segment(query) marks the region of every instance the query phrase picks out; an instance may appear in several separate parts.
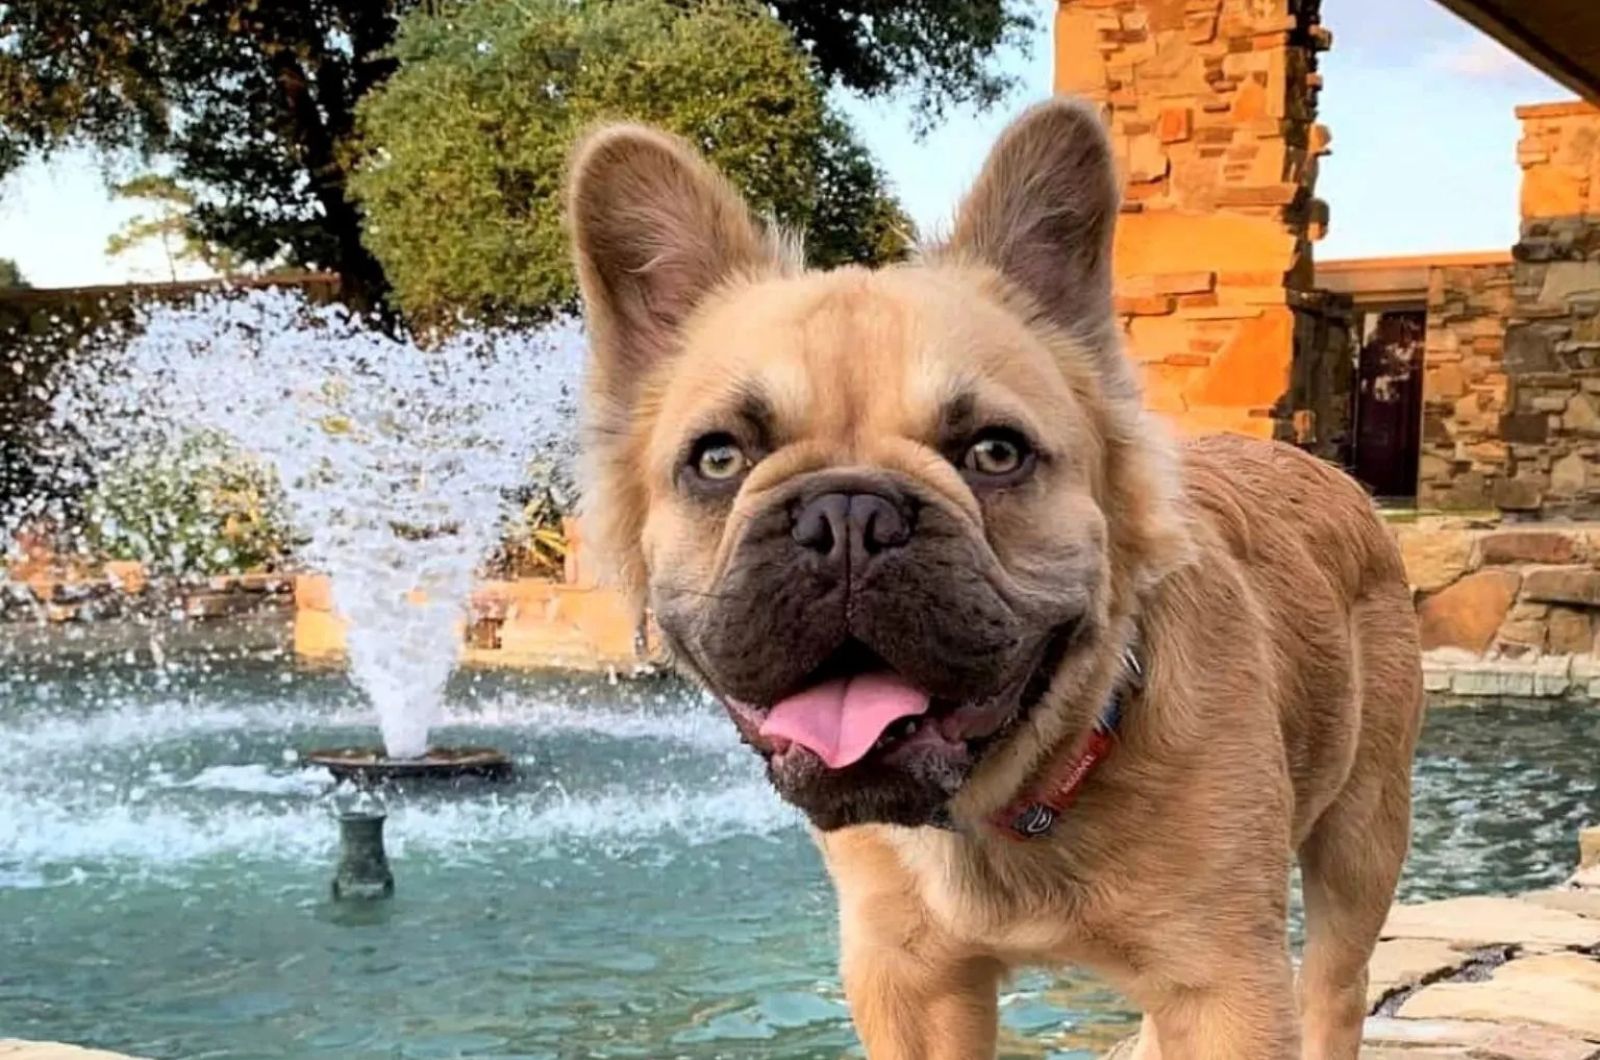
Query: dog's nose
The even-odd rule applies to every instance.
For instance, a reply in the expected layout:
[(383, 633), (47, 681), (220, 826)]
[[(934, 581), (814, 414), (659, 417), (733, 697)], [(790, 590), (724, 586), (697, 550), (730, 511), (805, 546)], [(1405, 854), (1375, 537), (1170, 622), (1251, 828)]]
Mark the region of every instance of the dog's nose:
[(814, 497), (802, 505), (793, 516), (792, 537), (798, 544), (833, 562), (841, 562), (853, 554), (864, 558), (904, 545), (911, 539), (911, 522), (907, 513), (891, 498), (872, 492), (830, 492)]

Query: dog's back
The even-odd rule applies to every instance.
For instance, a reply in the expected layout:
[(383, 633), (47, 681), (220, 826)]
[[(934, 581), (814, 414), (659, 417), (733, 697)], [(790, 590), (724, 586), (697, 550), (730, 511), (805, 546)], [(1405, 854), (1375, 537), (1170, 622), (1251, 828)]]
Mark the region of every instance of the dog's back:
[(1417, 626), (1399, 549), (1361, 487), (1340, 471), (1290, 446), (1218, 435), (1186, 446), (1186, 485), (1202, 540), (1224, 549), (1248, 585), (1269, 667), (1260, 677), (1276, 702), (1293, 793), (1292, 840), (1302, 868), (1307, 918), (1307, 945), (1301, 970), (1307, 1042), (1340, 1043), (1329, 1055), (1354, 1056), (1357, 1042), (1349, 1037), (1364, 1012), (1365, 964), (1390, 903), (1409, 843), (1411, 764), (1423, 710)]
[[(1417, 633), (1404, 570), (1396, 545), (1364, 492), (1347, 475), (1291, 446), (1216, 435), (1189, 443), (1185, 453), (1189, 498), (1199, 518), (1240, 565), (1263, 612), (1263, 634), (1273, 647), (1271, 672), (1262, 678), (1274, 685), (1296, 797), (1294, 837), (1297, 846), (1349, 780), (1362, 751), (1389, 759), (1385, 767), (1407, 776), (1422, 706)], [(1381, 763), (1363, 759), (1365, 769), (1377, 770)]]
[[(1390, 759), (1384, 767), (1408, 775), (1422, 705), (1418, 639), (1405, 573), (1396, 545), (1366, 495), (1347, 475), (1291, 446), (1214, 435), (1189, 443), (1185, 450), (1187, 493), (1196, 513), (1241, 567), (1263, 612), (1263, 633), (1273, 647), (1272, 670), (1262, 678), (1274, 685), (1296, 797), (1294, 838), (1297, 845), (1350, 779), (1360, 751)], [(1362, 759), (1365, 769), (1379, 769), (1380, 762)]]

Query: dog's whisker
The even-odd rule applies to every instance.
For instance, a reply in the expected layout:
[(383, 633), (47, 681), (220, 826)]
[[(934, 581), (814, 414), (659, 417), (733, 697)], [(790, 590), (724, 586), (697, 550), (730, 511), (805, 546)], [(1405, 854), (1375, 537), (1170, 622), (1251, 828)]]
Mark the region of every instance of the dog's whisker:
[(733, 602), (737, 602), (750, 599), (752, 594), (721, 591), (702, 590), (686, 586), (676, 585), (669, 583), (658, 583), (657, 588), (659, 592), (676, 596), (686, 596), (700, 599)]

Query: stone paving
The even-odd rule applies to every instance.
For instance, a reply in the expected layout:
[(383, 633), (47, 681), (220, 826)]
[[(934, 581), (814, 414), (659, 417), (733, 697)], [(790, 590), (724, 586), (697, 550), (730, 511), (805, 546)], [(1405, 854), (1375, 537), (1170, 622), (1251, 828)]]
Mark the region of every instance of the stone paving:
[[(1363, 1060), (1600, 1060), (1600, 829), (1598, 825), (1580, 833), (1580, 868), (1564, 885), (1512, 897), (1466, 896), (1393, 908), (1371, 962)], [(0, 1060), (127, 1060), (118, 1054), (53, 1043), (0, 1039)], [(1125, 1060), (1134, 1053), (1131, 1040), (1112, 1049), (1104, 1060)]]
[[(1580, 835), (1580, 870), (1562, 886), (1512, 897), (1469, 896), (1393, 908), (1370, 965), (1369, 1010), (1362, 1060), (1600, 1060), (1600, 826)], [(1104, 1060), (1125, 1060), (1133, 1055), (1132, 1042), (1123, 1042)]]

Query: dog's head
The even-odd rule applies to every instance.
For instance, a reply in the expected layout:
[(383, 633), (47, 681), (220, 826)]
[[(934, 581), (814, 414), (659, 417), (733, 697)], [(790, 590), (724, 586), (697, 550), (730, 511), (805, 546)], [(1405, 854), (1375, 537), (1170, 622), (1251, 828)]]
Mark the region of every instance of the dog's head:
[(920, 825), (942, 813), (982, 813), (1005, 799), (1045, 752), (1096, 712), (1134, 595), (1183, 552), (1166, 455), (1139, 409), (1137, 388), (1120, 349), (1111, 303), (1110, 246), (1118, 202), (1111, 155), (1096, 115), (1081, 105), (1058, 100), (1033, 108), (1004, 133), (959, 212), (952, 237), (911, 266), (808, 272), (754, 221), (737, 193), (680, 141), (644, 128), (617, 125), (591, 134), (574, 156), (569, 213), (593, 349), (587, 393), (588, 529), (639, 603), (648, 603), (680, 663), (722, 700), (745, 739), (766, 757), (775, 787), (823, 829), (870, 821)]

